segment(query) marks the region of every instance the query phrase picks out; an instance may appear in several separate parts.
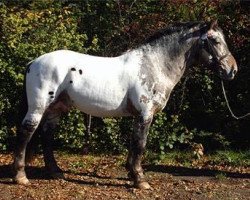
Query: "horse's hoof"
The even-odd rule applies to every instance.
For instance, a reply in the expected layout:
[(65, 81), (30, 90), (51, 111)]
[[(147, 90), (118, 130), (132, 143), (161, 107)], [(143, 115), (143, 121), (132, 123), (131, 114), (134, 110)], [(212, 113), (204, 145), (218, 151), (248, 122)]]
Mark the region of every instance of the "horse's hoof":
[(30, 184), (29, 180), (25, 177), (20, 177), (22, 178), (16, 178), (15, 181), (17, 184), (22, 185), (30, 185)]
[(151, 189), (151, 186), (147, 183), (149, 182), (144, 181), (142, 182), (135, 183), (135, 185), (134, 186), (139, 189), (146, 190)]
[(64, 174), (60, 172), (55, 172), (57, 173), (51, 173), (50, 176), (54, 179), (65, 179), (65, 178)]

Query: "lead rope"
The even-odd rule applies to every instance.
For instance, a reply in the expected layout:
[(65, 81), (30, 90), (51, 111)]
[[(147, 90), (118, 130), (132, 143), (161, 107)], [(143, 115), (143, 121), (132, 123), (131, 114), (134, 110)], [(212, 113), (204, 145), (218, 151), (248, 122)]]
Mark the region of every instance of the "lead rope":
[(222, 89), (225, 100), (228, 108), (231, 114), (231, 116), (237, 120), (242, 119), (248, 116), (250, 116), (250, 113), (248, 113), (244, 115), (240, 116), (236, 116), (232, 110), (229, 104), (229, 102), (225, 91), (224, 84), (223, 80), (221, 80)]

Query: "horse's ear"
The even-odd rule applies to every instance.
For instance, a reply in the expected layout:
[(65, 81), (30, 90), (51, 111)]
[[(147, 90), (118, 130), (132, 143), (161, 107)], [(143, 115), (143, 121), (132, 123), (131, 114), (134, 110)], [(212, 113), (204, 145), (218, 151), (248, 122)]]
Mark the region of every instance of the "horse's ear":
[(217, 19), (213, 21), (210, 23), (210, 30), (214, 30), (218, 28), (218, 20)]

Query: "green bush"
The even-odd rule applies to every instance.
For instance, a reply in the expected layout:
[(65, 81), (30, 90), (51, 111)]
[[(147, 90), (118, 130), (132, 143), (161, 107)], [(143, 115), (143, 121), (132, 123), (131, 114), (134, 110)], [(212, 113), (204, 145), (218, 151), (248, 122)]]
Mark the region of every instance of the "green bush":
[[(14, 136), (18, 118), (18, 109), (21, 100), (24, 74), (27, 63), (39, 56), (48, 52), (60, 49), (69, 49), (81, 52), (86, 53), (90, 50), (95, 52), (98, 48), (98, 38), (93, 38), (92, 42), (86, 48), (85, 43), (88, 39), (86, 34), (78, 32), (78, 19), (81, 15), (81, 11), (76, 7), (63, 6), (58, 3), (51, 3), (51, 1), (45, 1), (48, 3), (42, 6), (35, 3), (31, 3), (26, 7), (26, 2), (15, 5), (9, 4), (7, 0), (6, 3), (0, 3), (0, 24), (1, 28), (0, 53), (0, 71), (1, 75), (0, 80), (1, 85), (0, 90), (1, 101), (0, 102), (1, 113), (0, 130), (0, 137), (1, 149), (6, 149), (8, 145), (13, 145), (13, 143), (8, 143), (8, 138)], [(75, 116), (80, 118), (80, 114), (76, 112)]]
[[(156, 1), (150, 0), (137, 2), (133, 1), (77, 1), (65, 0), (61, 1), (45, 0), (34, 1), (34, 0), (17, 1), (1, 0), (0, 5), (0, 122), (0, 150), (10, 150), (13, 144), (17, 123), (20, 117), (18, 113), (22, 92), (24, 73), (27, 63), (34, 59), (42, 54), (59, 49), (69, 49), (84, 53), (106, 56), (118, 55), (130, 48), (134, 48), (155, 31), (175, 21), (208, 20), (217, 18), (223, 29), (228, 43), (232, 52), (237, 59), (240, 70), (235, 81), (226, 84), (231, 104), (238, 115), (249, 110), (250, 106), (249, 96), (250, 71), (248, 66), (250, 62), (249, 47), (249, 34), (247, 30), (249, 23), (247, 6), (243, 5), (238, 1), (197, 0), (193, 1), (184, 0), (176, 1)], [(249, 118), (240, 121), (236, 121), (230, 117), (222, 95), (219, 80), (208, 70), (197, 66), (188, 70), (188, 80), (184, 79), (176, 87), (164, 111), (156, 116), (150, 131), (148, 142), (148, 148), (158, 153), (164, 154), (170, 148), (177, 144), (187, 143), (191, 141), (203, 143), (205, 147), (211, 150), (222, 148), (249, 148)], [(127, 118), (107, 119), (93, 119), (92, 133), (88, 139), (86, 135), (86, 131), (83, 114), (78, 111), (72, 111), (61, 121), (59, 129), (56, 134), (56, 147), (78, 150), (82, 149), (91, 139), (91, 151), (100, 152), (106, 151), (122, 153), (128, 145), (129, 134), (132, 130), (132, 119)]]

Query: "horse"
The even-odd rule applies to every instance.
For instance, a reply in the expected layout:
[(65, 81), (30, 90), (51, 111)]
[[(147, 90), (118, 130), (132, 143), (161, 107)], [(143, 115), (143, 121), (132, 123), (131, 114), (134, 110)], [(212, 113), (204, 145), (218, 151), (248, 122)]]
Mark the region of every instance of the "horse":
[(17, 146), (14, 156), (15, 182), (25, 185), (30, 184), (25, 172), (25, 157), (26, 147), (36, 129), (40, 127), (44, 140), (44, 157), (45, 165), (49, 172), (57, 176), (62, 173), (57, 165), (51, 148), (52, 134), (62, 114), (67, 112), (74, 107), (87, 114), (99, 117), (117, 117), (134, 116), (134, 127), (131, 137), (126, 166), (134, 187), (142, 189), (149, 189), (150, 185), (146, 179), (141, 164), (143, 154), (145, 149), (148, 131), (154, 115), (165, 107), (172, 91), (183, 75), (186, 68), (196, 65), (207, 67), (216, 73), (221, 79), (232, 80), (238, 71), (236, 60), (229, 50), (223, 33), (216, 20), (209, 22), (196, 22), (176, 23), (158, 31), (139, 46), (116, 57), (98, 57), (67, 50), (58, 50), (42, 55), (34, 60), (28, 65), (25, 76), (25, 93), (27, 100), (27, 112), (17, 132)]

